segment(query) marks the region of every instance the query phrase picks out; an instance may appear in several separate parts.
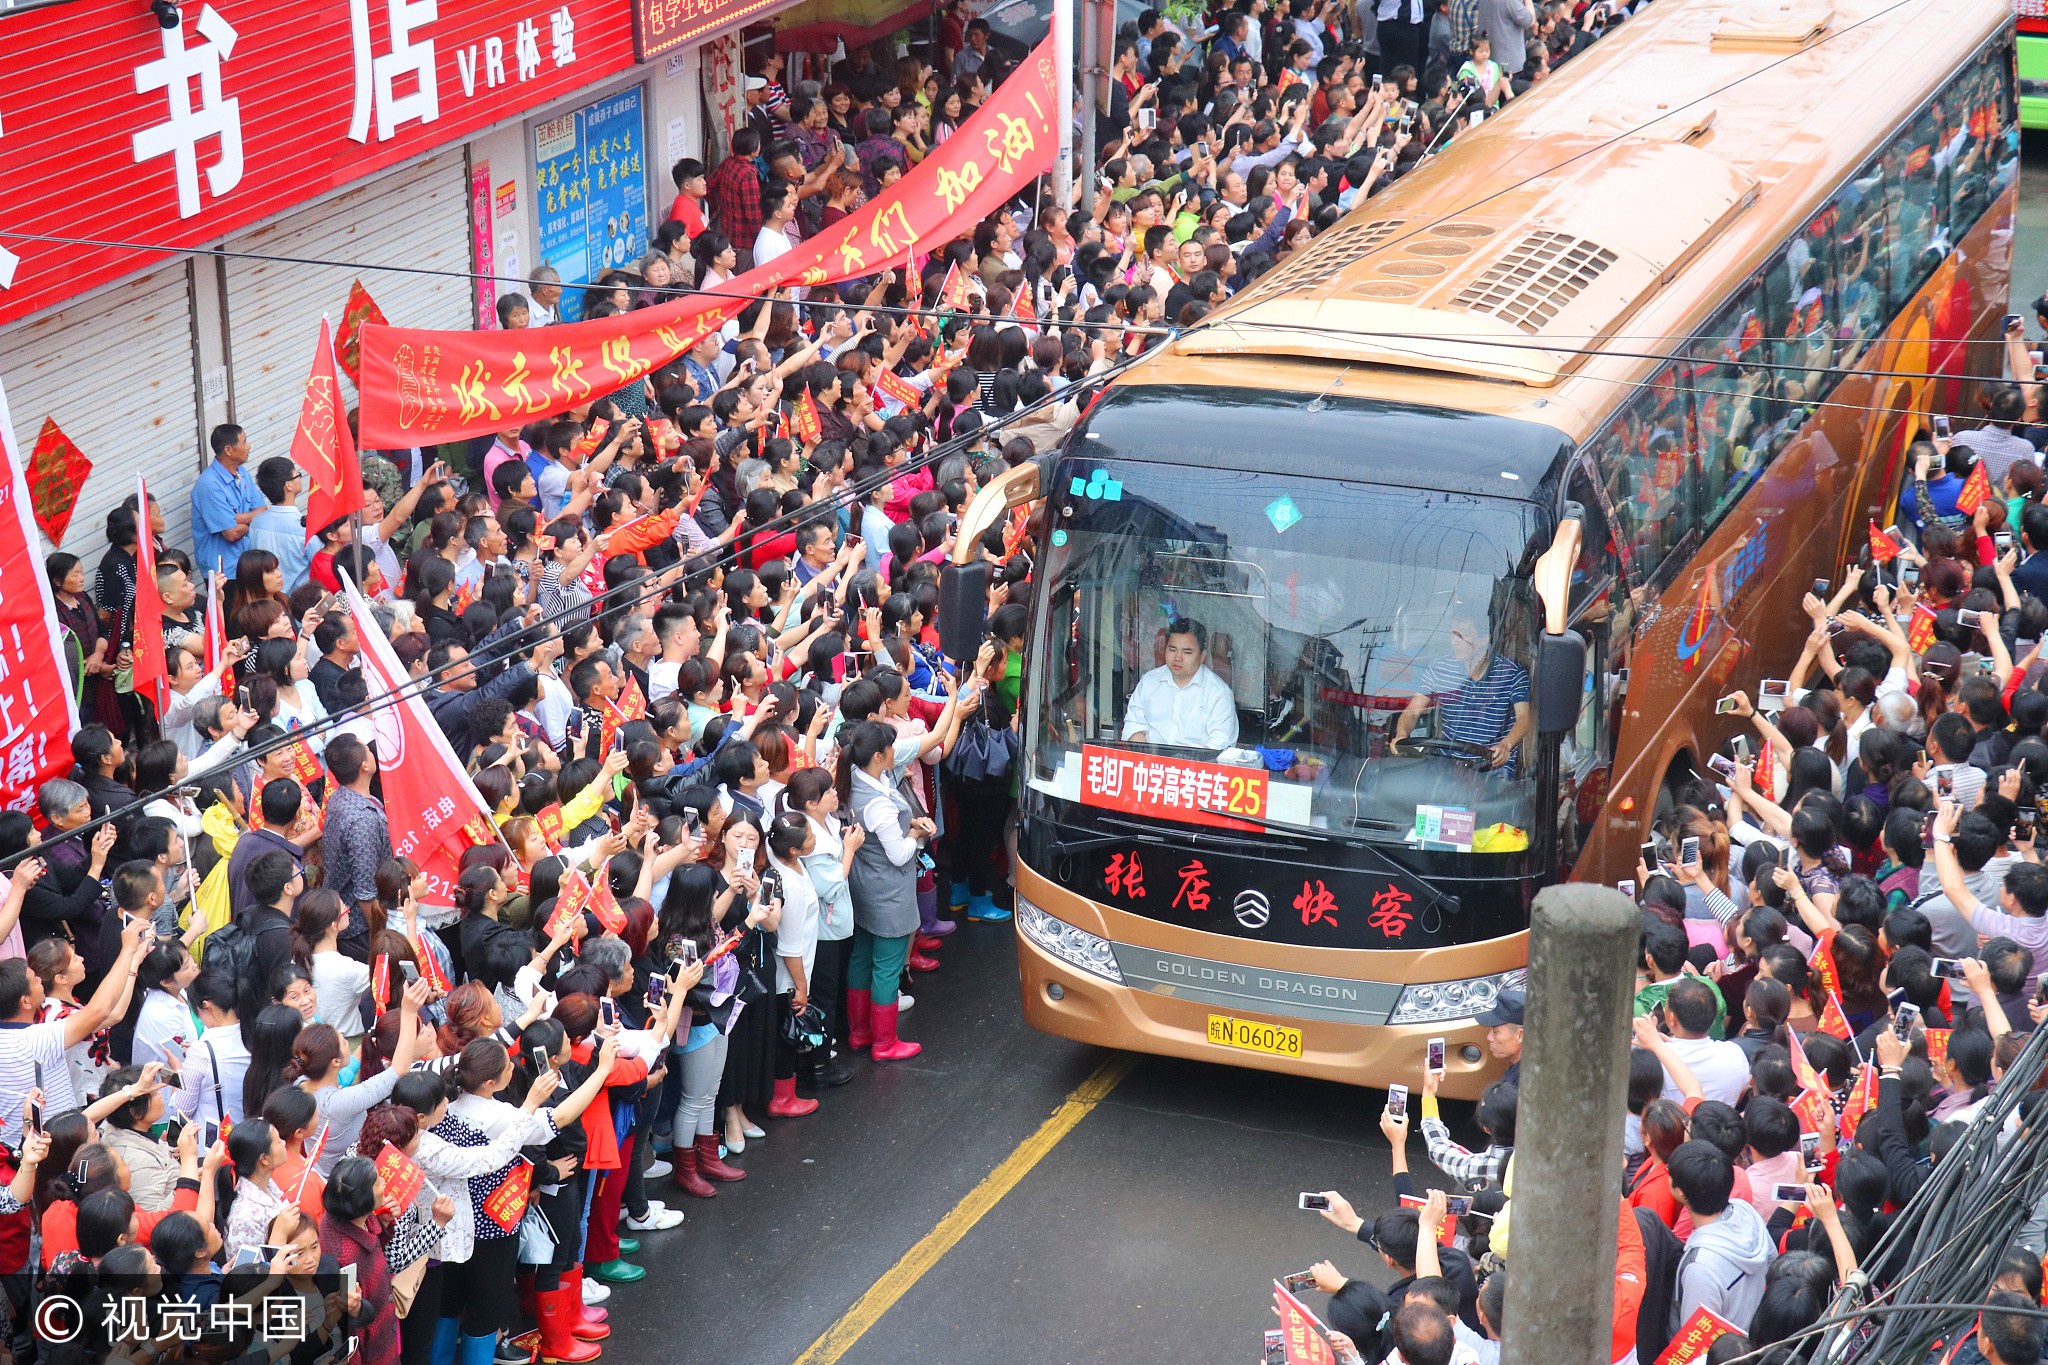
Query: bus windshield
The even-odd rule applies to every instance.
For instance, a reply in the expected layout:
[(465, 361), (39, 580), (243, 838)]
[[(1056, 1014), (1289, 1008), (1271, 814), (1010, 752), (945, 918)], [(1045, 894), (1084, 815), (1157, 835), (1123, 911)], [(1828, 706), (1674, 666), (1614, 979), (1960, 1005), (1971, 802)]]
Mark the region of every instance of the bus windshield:
[(1212, 824), (1220, 813), (1386, 843), (1481, 854), (1527, 850), (1537, 811), (1528, 673), (1538, 620), (1526, 564), (1543, 522), (1536, 506), (1510, 499), (1255, 471), (1112, 459), (1063, 461), (1051, 485), (1055, 511), (1040, 648), (1032, 671), (1029, 783), (1044, 795), (1101, 806), (1125, 783), (1160, 788), (1125, 809)]

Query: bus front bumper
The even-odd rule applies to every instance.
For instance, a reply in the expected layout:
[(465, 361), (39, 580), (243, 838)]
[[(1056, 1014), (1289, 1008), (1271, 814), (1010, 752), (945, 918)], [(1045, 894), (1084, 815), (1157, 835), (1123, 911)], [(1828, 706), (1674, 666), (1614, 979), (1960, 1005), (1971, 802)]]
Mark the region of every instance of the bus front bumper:
[(1040, 947), (1020, 928), (1016, 937), (1025, 1020), (1041, 1032), (1101, 1046), (1318, 1078), (1358, 1086), (1380, 1087), (1399, 1082), (1419, 1094), (1428, 1039), (1445, 1038), (1447, 1070), (1439, 1093), (1446, 1098), (1474, 1100), (1505, 1066), (1486, 1049), (1487, 1029), (1470, 1019), (1413, 1024), (1358, 1024), (1251, 1009), (1184, 996), (1171, 983), (1119, 984), (1072, 965)]

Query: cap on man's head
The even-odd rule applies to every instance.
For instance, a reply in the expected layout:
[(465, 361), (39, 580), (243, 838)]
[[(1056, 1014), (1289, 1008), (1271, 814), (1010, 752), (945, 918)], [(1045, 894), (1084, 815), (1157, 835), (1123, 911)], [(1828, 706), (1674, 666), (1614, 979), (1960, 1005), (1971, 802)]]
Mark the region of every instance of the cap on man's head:
[(1475, 1022), (1480, 1026), (1489, 1028), (1505, 1025), (1523, 1026), (1525, 1022), (1526, 992), (1519, 989), (1507, 989), (1499, 992), (1492, 1007), (1476, 1017)]
[(744, 91), (749, 92), (755, 92), (765, 90), (768, 84), (766, 78), (756, 75), (750, 75), (745, 78)]

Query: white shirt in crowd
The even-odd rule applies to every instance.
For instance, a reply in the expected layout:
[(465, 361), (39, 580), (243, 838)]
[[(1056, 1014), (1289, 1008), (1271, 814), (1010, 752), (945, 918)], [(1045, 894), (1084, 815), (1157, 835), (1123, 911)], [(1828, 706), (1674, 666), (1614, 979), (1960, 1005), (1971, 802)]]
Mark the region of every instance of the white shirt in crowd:
[[(1705, 1099), (1735, 1105), (1750, 1082), (1750, 1067), (1746, 1054), (1734, 1043), (1705, 1038), (1689, 1039), (1672, 1036), (1668, 1045), (1693, 1073)], [(1684, 1097), (1667, 1073), (1664, 1097), (1681, 1103)]]
[(1130, 697), (1121, 734), (1127, 740), (1143, 733), (1147, 743), (1219, 750), (1235, 745), (1238, 734), (1238, 722), (1232, 690), (1206, 665), (1200, 666), (1185, 687), (1177, 684), (1167, 666), (1161, 665), (1145, 673)]

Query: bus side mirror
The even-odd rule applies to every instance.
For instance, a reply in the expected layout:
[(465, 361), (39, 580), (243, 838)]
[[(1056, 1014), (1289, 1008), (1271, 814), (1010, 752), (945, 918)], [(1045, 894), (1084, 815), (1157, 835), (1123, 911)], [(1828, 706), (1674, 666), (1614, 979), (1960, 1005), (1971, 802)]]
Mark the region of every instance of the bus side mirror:
[(1567, 630), (1557, 634), (1542, 633), (1538, 640), (1533, 688), (1533, 700), (1537, 733), (1545, 736), (1567, 732), (1576, 725), (1584, 701), (1586, 650), (1584, 639), (1575, 632)]
[(985, 623), (989, 572), (989, 562), (982, 560), (966, 565), (948, 564), (941, 568), (937, 619), (941, 651), (948, 659), (970, 661), (975, 658), (986, 633)]

